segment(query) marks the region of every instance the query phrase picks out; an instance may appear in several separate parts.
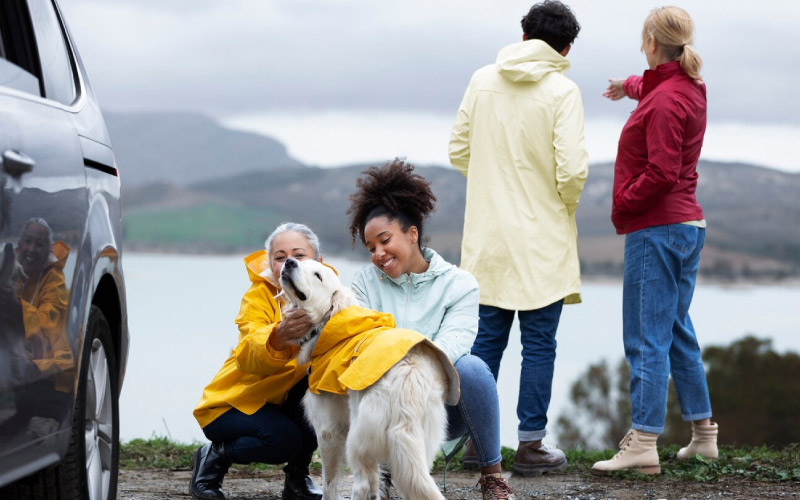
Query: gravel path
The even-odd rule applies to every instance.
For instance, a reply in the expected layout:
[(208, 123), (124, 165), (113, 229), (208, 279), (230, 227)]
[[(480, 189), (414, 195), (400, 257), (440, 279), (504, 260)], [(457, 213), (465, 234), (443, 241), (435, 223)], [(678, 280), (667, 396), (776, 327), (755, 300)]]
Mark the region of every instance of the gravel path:
[[(775, 483), (758, 483), (740, 479), (728, 479), (708, 483), (686, 482), (661, 478), (654, 481), (636, 481), (602, 478), (576, 474), (551, 474), (536, 478), (509, 477), (509, 482), (520, 499), (566, 499), (573, 500), (640, 499), (729, 499), (738, 500), (761, 499), (800, 499), (800, 486), (797, 482)], [(119, 476), (118, 500), (153, 500), (191, 498), (187, 493), (190, 470), (128, 470), (122, 470)], [(229, 500), (278, 500), (283, 486), (283, 473), (279, 471), (262, 471), (254, 473), (232, 470), (226, 477), (223, 489)], [(443, 495), (449, 500), (481, 500), (480, 488), (476, 486), (478, 474), (451, 471), (447, 476), (447, 489)], [(349, 498), (350, 476), (345, 476), (342, 493), (344, 498)], [(441, 488), (443, 479), (441, 472), (433, 476)], [(393, 498), (400, 500), (396, 490), (392, 490)], [(319, 484), (320, 478), (315, 475), (315, 479)]]

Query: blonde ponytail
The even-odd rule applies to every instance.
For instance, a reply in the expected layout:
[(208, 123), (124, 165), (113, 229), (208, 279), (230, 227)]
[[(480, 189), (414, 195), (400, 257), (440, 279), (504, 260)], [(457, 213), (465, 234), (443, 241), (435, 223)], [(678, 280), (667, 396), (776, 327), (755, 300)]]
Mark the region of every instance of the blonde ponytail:
[(645, 21), (642, 33), (642, 43), (643, 48), (648, 41), (652, 37), (663, 52), (671, 60), (677, 60), (687, 75), (696, 80), (700, 79), (700, 70), (702, 66), (702, 60), (698, 52), (693, 46), (694, 25), (692, 19), (686, 11), (678, 7), (670, 6), (653, 9)]
[(702, 66), (702, 60), (698, 52), (690, 45), (688, 44), (683, 46), (683, 50), (679, 58), (680, 65), (687, 75), (696, 80), (700, 80), (700, 75), (699, 73)]

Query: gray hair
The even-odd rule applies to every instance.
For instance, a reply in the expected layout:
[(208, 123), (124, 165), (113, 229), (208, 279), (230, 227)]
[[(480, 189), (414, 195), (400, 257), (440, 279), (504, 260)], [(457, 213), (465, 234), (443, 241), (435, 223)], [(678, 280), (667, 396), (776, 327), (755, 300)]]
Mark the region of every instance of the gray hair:
[(27, 230), (31, 224), (37, 224), (41, 226), (46, 230), (47, 234), (48, 244), (48, 248), (52, 248), (53, 241), (52, 240), (52, 230), (48, 223), (44, 219), (35, 217), (27, 220), (24, 225), (22, 233), (24, 234)]
[(274, 238), (283, 233), (290, 232), (296, 232), (305, 236), (314, 253), (314, 258), (318, 259), (321, 256), (319, 238), (313, 231), (304, 224), (290, 222), (286, 222), (279, 225), (268, 237), (265, 242), (265, 246), (271, 262), (272, 258), (272, 245)]

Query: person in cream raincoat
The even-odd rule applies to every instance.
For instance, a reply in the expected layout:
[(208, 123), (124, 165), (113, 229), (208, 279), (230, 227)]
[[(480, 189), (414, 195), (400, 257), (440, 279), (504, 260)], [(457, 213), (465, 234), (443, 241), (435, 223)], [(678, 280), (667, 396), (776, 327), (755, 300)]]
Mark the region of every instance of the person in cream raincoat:
[(251, 285), (245, 294), (236, 321), (239, 328), (239, 342), (214, 378), (205, 388), (201, 399), (193, 413), (209, 442), (193, 455), (190, 494), (197, 500), (225, 500), (221, 488), (224, 476), (231, 464), (256, 462), (274, 464), (288, 463), (284, 468), (286, 476), (282, 500), (320, 500), (322, 495), (308, 474), (308, 467), (317, 445), (315, 434), (303, 415), (301, 400), (307, 388), (307, 365), (297, 365), (298, 347), (292, 341), (304, 335), (310, 329), (310, 322), (305, 312), (293, 309), (281, 312), (281, 304), (275, 298), (279, 291), (278, 277), (285, 258), (321, 260), (318, 237), (303, 224), (285, 223), (278, 227), (266, 241), (266, 250), (257, 251), (244, 259)]
[(519, 316), (523, 357), (517, 410), (519, 443), (513, 471), (526, 477), (566, 467), (564, 452), (543, 448), (556, 351), (556, 332), (563, 304), (580, 303), (580, 278), (575, 213), (588, 171), (584, 139), (583, 107), (578, 86), (563, 75), (571, 66), (566, 57), (581, 27), (568, 7), (557, 1), (547, 1), (534, 5), (522, 21), (523, 41), (501, 49), (494, 64), (475, 71), (459, 107), (449, 143), (450, 164), (467, 177), (466, 207), (460, 266), (474, 275), (480, 286), (480, 325), (472, 353), (487, 362), (496, 379), (516, 310)]

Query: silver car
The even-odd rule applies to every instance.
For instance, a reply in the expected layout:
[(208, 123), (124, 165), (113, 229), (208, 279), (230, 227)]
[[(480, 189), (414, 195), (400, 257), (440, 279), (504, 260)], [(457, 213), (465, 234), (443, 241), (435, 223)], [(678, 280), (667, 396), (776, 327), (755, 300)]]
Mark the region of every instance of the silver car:
[(118, 400), (127, 358), (128, 336), (124, 280), (121, 265), (120, 179), (105, 124), (72, 39), (57, 5), (51, 0), (0, 0), (0, 498), (115, 499), (118, 468)]

